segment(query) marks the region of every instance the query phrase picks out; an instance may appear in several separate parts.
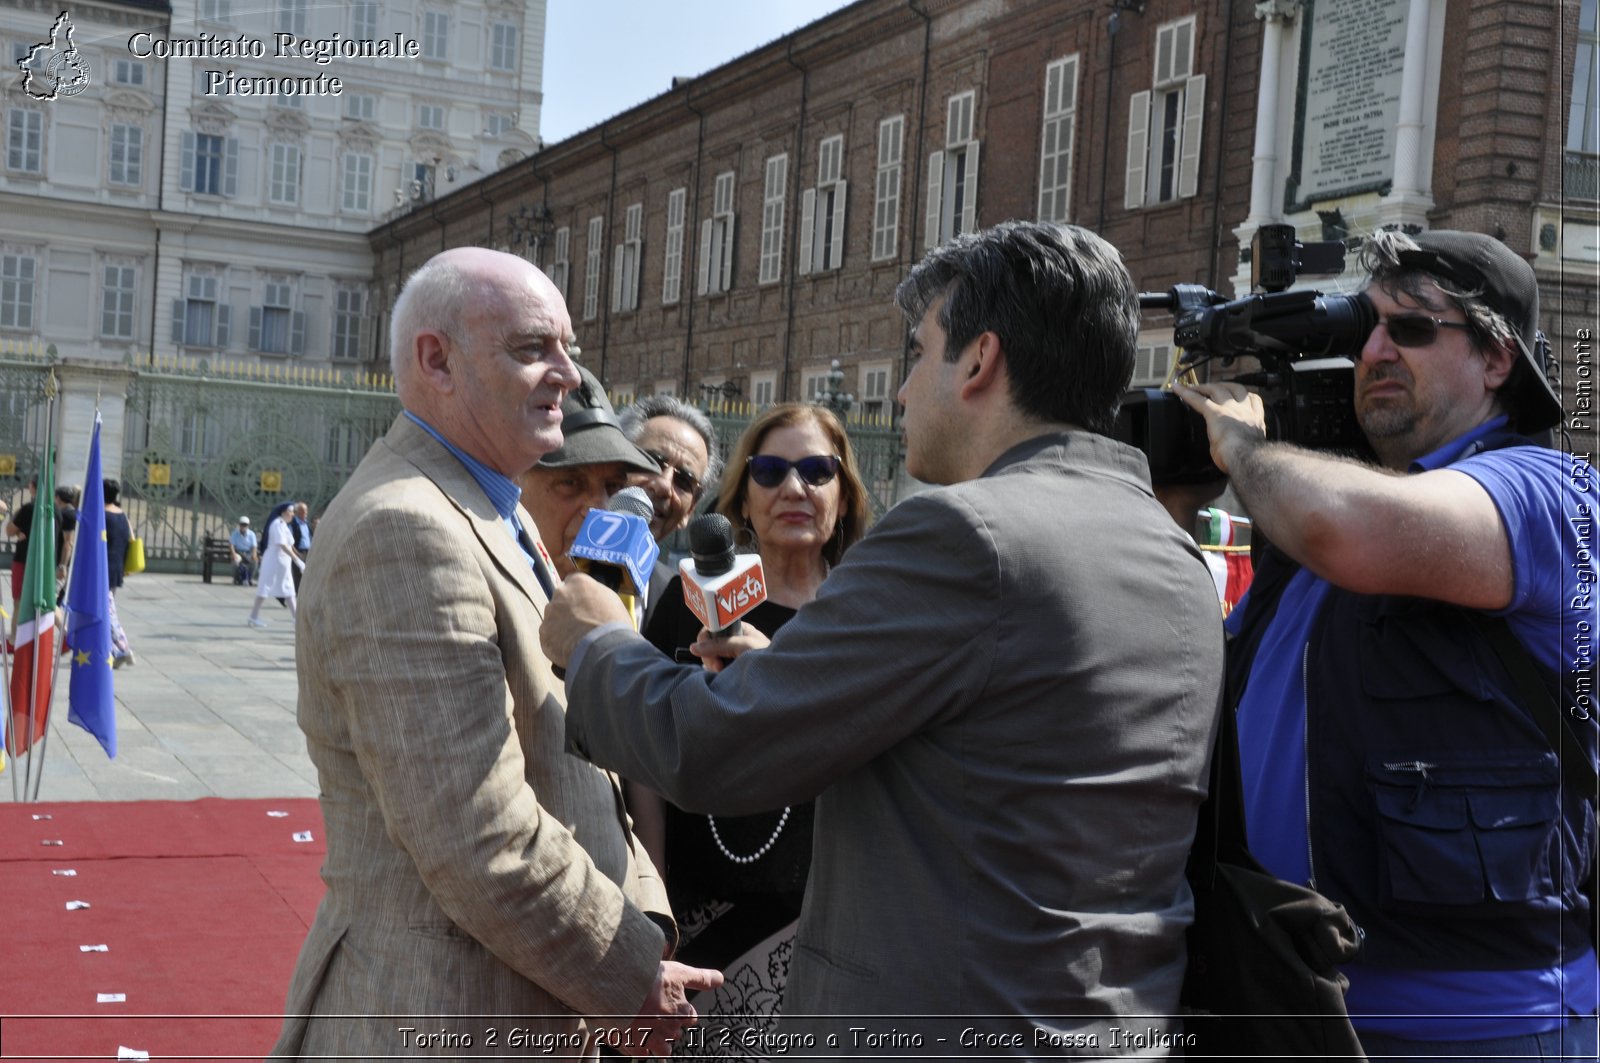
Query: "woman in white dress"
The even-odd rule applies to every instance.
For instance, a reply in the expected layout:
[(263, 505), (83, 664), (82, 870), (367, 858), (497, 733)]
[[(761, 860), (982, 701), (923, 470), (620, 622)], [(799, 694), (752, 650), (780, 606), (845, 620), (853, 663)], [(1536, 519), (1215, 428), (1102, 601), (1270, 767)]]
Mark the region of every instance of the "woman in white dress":
[(294, 513), (292, 502), (285, 502), (273, 509), (265, 525), (256, 595), (248, 623), (253, 628), (265, 628), (269, 623), (259, 615), (263, 605), (270, 598), (282, 599), (293, 617), (296, 612), (296, 593), (293, 578), (293, 568), (304, 568), (304, 562), (294, 550), (292, 532), (289, 525)]

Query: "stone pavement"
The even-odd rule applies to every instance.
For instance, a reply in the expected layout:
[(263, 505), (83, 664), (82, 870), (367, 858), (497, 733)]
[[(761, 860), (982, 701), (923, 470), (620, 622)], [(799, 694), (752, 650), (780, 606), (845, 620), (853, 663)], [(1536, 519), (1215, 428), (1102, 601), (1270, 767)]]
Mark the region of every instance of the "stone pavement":
[[(316, 797), (316, 777), (295, 719), (296, 689), (294, 633), (290, 614), (273, 600), (262, 609), (271, 626), (261, 631), (245, 625), (255, 589), (235, 586), (222, 570), (210, 586), (197, 575), (141, 574), (128, 577), (117, 597), (119, 613), (137, 662), (114, 672), (119, 756), (111, 761), (92, 735), (67, 721), (66, 669), (61, 669), (48, 739), (33, 756), (40, 801), (187, 799), (206, 797)], [(9, 762), (0, 779), (0, 801), (14, 801), (23, 784), (24, 759)]]

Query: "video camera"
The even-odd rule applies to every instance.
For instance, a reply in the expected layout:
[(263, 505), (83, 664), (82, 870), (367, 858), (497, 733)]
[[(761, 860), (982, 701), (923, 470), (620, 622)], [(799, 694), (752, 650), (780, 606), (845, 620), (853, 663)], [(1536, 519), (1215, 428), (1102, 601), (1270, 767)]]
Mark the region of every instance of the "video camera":
[[(1259, 292), (1231, 302), (1201, 285), (1178, 284), (1165, 293), (1140, 293), (1140, 309), (1169, 309), (1175, 317), (1174, 344), (1183, 350), (1175, 373), (1190, 371), (1215, 359), (1226, 366), (1242, 355), (1258, 359), (1261, 371), (1231, 378), (1260, 391), (1266, 407), (1268, 436), (1314, 449), (1366, 454), (1369, 450), (1353, 412), (1353, 360), (1377, 323), (1377, 313), (1366, 296), (1286, 290), (1300, 274), (1339, 274), (1344, 268), (1344, 244), (1337, 242), (1301, 244), (1290, 225), (1263, 225), (1252, 239), (1252, 288)], [(1142, 450), (1149, 462), (1154, 483), (1204, 482), (1221, 475), (1211, 460), (1204, 420), (1170, 391), (1157, 388), (1137, 388), (1126, 394), (1112, 435)]]

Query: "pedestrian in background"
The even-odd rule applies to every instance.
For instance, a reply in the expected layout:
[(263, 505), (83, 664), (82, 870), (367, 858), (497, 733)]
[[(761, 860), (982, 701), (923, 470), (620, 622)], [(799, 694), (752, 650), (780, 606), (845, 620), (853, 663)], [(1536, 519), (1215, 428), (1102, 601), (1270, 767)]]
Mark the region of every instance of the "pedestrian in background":
[(119, 618), (116, 606), (116, 592), (123, 585), (128, 547), (132, 538), (131, 526), (125, 512), (120, 505), (120, 482), (113, 478), (105, 478), (102, 485), (104, 502), (109, 594), (108, 616), (111, 635), (114, 668), (134, 665), (135, 658)]
[(284, 502), (272, 510), (266, 525), (256, 597), (247, 623), (253, 628), (265, 628), (269, 623), (259, 615), (264, 601), (269, 598), (278, 598), (289, 610), (293, 617), (296, 613), (297, 592), (292, 573), (297, 568), (303, 568), (304, 562), (294, 549), (290, 525), (293, 515), (293, 502)]

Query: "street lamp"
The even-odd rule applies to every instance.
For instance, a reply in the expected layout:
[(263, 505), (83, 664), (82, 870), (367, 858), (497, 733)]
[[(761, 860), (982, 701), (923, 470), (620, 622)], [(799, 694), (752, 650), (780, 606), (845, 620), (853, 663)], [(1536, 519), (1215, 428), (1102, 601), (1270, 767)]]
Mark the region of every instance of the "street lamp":
[(699, 386), (702, 397), (702, 405), (709, 409), (730, 403), (740, 395), (741, 389), (737, 384), (731, 381), (718, 384), (705, 383)]
[(536, 259), (554, 229), (554, 215), (546, 205), (525, 204), (509, 214), (510, 243), (512, 247), (522, 246), (531, 257)]
[(826, 390), (819, 400), (819, 404), (828, 408), (838, 415), (841, 421), (847, 418), (856, 401), (854, 395), (843, 391), (844, 373), (837, 358), (830, 362), (830, 369), (825, 378)]

